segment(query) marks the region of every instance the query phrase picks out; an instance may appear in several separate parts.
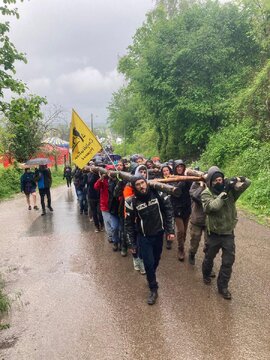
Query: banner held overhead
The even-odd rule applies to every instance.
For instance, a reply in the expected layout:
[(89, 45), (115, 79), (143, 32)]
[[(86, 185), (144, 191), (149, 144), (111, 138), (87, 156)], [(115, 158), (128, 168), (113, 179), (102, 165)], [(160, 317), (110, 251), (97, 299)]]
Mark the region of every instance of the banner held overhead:
[(70, 129), (70, 138), (69, 145), (72, 150), (72, 161), (81, 169), (103, 148), (91, 130), (87, 126), (79, 116), (74, 109), (72, 111), (72, 119)]

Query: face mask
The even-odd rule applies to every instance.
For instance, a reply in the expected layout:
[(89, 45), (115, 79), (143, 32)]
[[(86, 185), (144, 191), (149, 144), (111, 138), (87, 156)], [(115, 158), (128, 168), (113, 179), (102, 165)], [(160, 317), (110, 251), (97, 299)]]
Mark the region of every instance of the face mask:
[(218, 183), (213, 186), (213, 187), (216, 193), (220, 194), (223, 190), (224, 192), (224, 184), (222, 183)]

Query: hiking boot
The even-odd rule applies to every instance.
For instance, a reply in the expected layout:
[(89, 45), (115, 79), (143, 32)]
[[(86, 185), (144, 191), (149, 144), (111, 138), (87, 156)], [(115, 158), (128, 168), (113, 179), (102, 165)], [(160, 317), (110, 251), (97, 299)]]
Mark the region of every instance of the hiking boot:
[(182, 262), (184, 261), (185, 257), (185, 253), (183, 249), (179, 249), (178, 252), (178, 260)]
[(158, 298), (158, 294), (157, 290), (151, 290), (151, 291), (147, 300), (148, 305), (152, 305), (156, 303), (156, 299)]
[(166, 248), (169, 250), (173, 249), (172, 248), (172, 241), (167, 240), (167, 243)]
[(195, 254), (189, 253), (189, 264), (191, 265), (195, 265)]
[(34, 206), (35, 211), (36, 210), (39, 210), (38, 206)]
[(122, 247), (121, 251), (121, 255), (122, 257), (126, 257), (127, 255), (127, 249), (123, 247)]
[(209, 285), (211, 284), (211, 278), (208, 276), (204, 276), (203, 279), (204, 284)]
[(48, 209), (52, 212), (53, 212), (53, 208), (50, 206), (48, 206)]
[(140, 258), (133, 258), (133, 260), (134, 270), (139, 271), (140, 271)]
[(31, 210), (32, 208), (30, 204), (28, 207), (28, 210)]
[(221, 288), (223, 289), (218, 289), (219, 294), (221, 294), (223, 298), (227, 300), (231, 300), (232, 297), (230, 291), (229, 292), (228, 288)]
[(113, 243), (113, 251), (116, 251), (114, 252), (118, 251), (118, 244), (117, 243)]
[(140, 274), (145, 275), (146, 273), (143, 260), (142, 259), (138, 259), (140, 260), (139, 264), (140, 270), (139, 269), (140, 273)]

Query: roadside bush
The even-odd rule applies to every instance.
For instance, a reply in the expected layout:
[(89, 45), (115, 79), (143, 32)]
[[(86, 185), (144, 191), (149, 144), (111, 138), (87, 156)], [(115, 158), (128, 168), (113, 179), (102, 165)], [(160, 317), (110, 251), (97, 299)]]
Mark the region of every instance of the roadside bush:
[(248, 190), (241, 197), (241, 203), (250, 210), (255, 209), (258, 215), (263, 215), (270, 216), (270, 183), (269, 179), (270, 171), (266, 172), (260, 172), (257, 178), (252, 179), (252, 184)]
[[(6, 199), (17, 193), (20, 193), (20, 178), (21, 176), (24, 172), (24, 170), (14, 167), (10, 167), (6, 169), (2, 167), (0, 167), (0, 200)], [(53, 182), (52, 186), (55, 187), (61, 185), (65, 183), (65, 180), (63, 180), (63, 166), (59, 166), (57, 171), (53, 168), (51, 168)]]
[(10, 307), (10, 303), (8, 298), (6, 294), (5, 295), (3, 291), (4, 283), (1, 276), (0, 277), (0, 316), (8, 311)]
[(16, 193), (20, 193), (20, 176), (22, 175), (23, 171), (20, 169), (12, 167), (5, 169), (2, 166), (0, 169), (0, 199), (2, 199), (7, 198)]
[(252, 182), (250, 188), (241, 196), (239, 203), (247, 209), (260, 217), (264, 216), (269, 217), (270, 213), (270, 143), (256, 141), (254, 135), (256, 132), (253, 126), (246, 130), (247, 122), (236, 125), (230, 125), (224, 129), (213, 138), (210, 141), (206, 151), (202, 156), (200, 162), (201, 167), (206, 169), (213, 165), (219, 166), (224, 172), (226, 176), (247, 176)]
[(256, 139), (256, 129), (249, 118), (248, 118), (240, 123), (236, 124), (231, 124), (227, 126), (213, 136), (210, 140), (205, 151), (202, 155), (200, 161), (201, 165), (205, 168), (215, 165), (222, 167), (237, 158), (237, 164), (239, 160), (239, 156), (246, 150), (250, 149), (254, 147), (259, 147), (259, 143)]
[[(265, 143), (260, 146), (258, 144), (247, 149), (243, 151), (236, 157), (232, 161), (228, 161), (225, 166), (226, 171), (230, 176), (241, 175), (246, 176), (252, 179), (263, 178), (268, 173), (268, 182), (269, 184), (270, 168), (270, 143)], [(268, 196), (268, 201), (270, 198)]]

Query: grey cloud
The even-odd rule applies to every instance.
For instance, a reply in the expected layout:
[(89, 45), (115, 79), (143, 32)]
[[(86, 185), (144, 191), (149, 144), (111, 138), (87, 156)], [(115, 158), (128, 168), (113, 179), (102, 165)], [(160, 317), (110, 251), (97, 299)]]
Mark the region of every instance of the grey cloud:
[(20, 14), (20, 20), (11, 19), (11, 38), (18, 50), (25, 52), (28, 60), (28, 65), (17, 63), (17, 77), (21, 79), (27, 83), (30, 91), (46, 97), (50, 103), (58, 103), (67, 109), (75, 107), (83, 114), (97, 113), (99, 121), (103, 120), (107, 117), (106, 109), (112, 93), (123, 83), (122, 77), (115, 71), (119, 56), (124, 54), (128, 45), (132, 42), (132, 36), (145, 19), (145, 15), (153, 6), (153, 0), (33, 0), (28, 2), (18, 3)]

